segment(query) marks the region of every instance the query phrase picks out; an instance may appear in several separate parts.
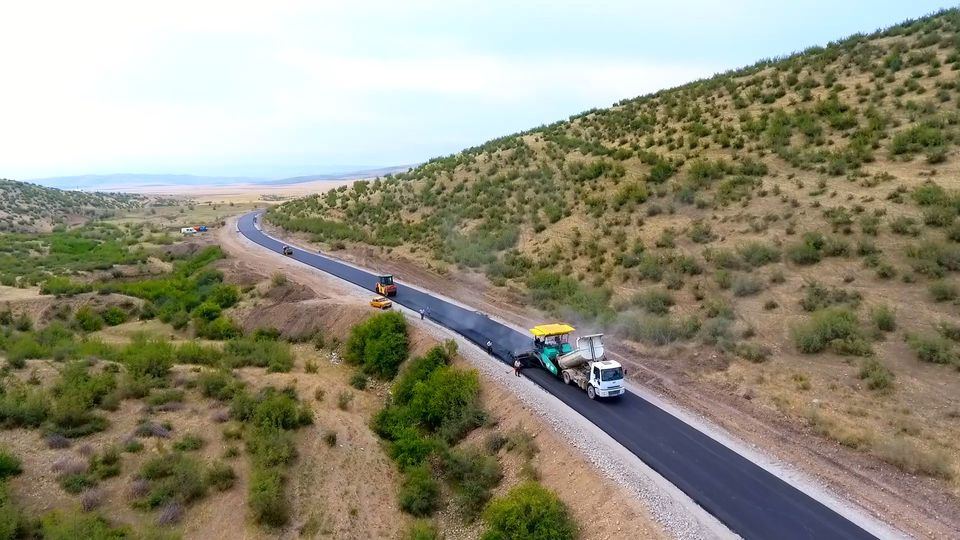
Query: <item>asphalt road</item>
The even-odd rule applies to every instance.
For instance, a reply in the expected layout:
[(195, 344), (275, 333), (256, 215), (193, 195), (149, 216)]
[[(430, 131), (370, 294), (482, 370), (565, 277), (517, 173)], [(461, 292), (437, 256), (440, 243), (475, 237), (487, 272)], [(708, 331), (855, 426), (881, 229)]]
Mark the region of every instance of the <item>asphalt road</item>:
[[(543, 369), (526, 369), (525, 375), (599, 427), (737, 534), (748, 539), (855, 539), (874, 538), (871, 534), (824, 505), (684, 422), (628, 391), (618, 401), (592, 401), (578, 388), (566, 385)], [(500, 361), (509, 362), (509, 352), (530, 345), (531, 338), (484, 316), (398, 282), (398, 292), (393, 301), (412, 310), (425, 309), (431, 319), (483, 347), (489, 339), (494, 343), (494, 354)], [(372, 291), (376, 281), (373, 274), (322, 255), (295, 248), (291, 258)], [(237, 224), (240, 232), (255, 243), (280, 254), (283, 243), (264, 234), (255, 224), (256, 212), (243, 215)]]

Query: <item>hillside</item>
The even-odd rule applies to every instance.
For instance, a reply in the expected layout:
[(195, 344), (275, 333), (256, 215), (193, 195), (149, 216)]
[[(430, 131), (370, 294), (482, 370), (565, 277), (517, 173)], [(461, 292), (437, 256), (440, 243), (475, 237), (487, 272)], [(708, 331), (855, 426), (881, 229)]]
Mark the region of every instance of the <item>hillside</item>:
[(49, 231), (54, 225), (62, 223), (82, 223), (94, 218), (101, 218), (114, 215), (118, 211), (139, 207), (143, 202), (142, 197), (128, 194), (67, 191), (39, 186), (29, 183), (0, 179), (0, 232), (40, 232)]
[(375, 248), (383, 261), (411, 261), (440, 275), (461, 276), (482, 271), (495, 294), (507, 299), (522, 294), (519, 302), (616, 333), (645, 372), (680, 377), (694, 388), (709, 390), (758, 417), (785, 419), (803, 433), (832, 440), (844, 452), (861, 451), (922, 479), (922, 486), (957, 493), (960, 458), (960, 362), (957, 355), (960, 252), (960, 155), (960, 12), (953, 9), (869, 35), (860, 35), (655, 94), (627, 100), (429, 162), (413, 170), (286, 203), (270, 210), (267, 221), (352, 256)]

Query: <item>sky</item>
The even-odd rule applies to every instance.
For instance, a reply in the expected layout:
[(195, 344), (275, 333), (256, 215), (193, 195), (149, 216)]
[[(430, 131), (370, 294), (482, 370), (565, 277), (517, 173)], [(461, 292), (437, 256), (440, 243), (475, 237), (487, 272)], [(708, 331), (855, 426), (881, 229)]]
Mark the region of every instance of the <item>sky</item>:
[(868, 32), (949, 6), (943, 2), (919, 0), (826, 1), (682, 0), (650, 2), (639, 0), (540, 1), (366, 0), (361, 2), (204, 0), (48, 2), (6, 2), (0, 17), (0, 177), (21, 179), (87, 174), (133, 173), (268, 177), (273, 178), (415, 163), (624, 99), (644, 94), (860, 32)]

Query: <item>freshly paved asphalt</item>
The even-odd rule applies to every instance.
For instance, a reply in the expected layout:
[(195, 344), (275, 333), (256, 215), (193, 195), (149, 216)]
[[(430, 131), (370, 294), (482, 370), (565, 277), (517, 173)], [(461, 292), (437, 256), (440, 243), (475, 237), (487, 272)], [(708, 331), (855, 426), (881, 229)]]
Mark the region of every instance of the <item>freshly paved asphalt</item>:
[[(608, 434), (736, 533), (747, 539), (855, 539), (874, 538), (871, 534), (807, 495), (701, 432), (629, 391), (617, 401), (590, 401), (584, 392), (573, 386), (568, 386), (542, 369), (526, 369), (524, 375), (571, 407)], [(494, 357), (508, 363), (510, 352), (530, 345), (530, 338), (483, 315), (398, 283), (398, 294), (392, 298), (396, 303), (416, 311), (424, 309), (432, 320), (458, 333), (483, 348), (488, 340), (494, 342)], [(319, 254), (295, 248), (292, 258), (354, 284), (372, 290), (376, 281), (374, 274)], [(240, 232), (250, 240), (280, 255), (283, 243), (265, 234), (255, 226), (255, 212), (242, 216), (237, 224)]]

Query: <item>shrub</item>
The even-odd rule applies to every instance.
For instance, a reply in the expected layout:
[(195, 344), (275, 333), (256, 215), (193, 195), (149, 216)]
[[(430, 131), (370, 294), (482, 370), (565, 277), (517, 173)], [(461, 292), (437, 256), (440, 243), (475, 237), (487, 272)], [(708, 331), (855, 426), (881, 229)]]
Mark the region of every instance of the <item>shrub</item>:
[(832, 287), (828, 288), (815, 281), (811, 281), (806, 284), (804, 288), (804, 297), (800, 300), (800, 304), (803, 309), (811, 312), (820, 309), (840, 304), (845, 304), (851, 307), (856, 307), (859, 303), (861, 299), (861, 295), (857, 292), (849, 292), (840, 288)]
[(120, 539), (129, 537), (133, 534), (127, 527), (112, 527), (107, 520), (97, 514), (88, 514), (53, 512), (44, 516), (41, 521), (40, 531), (43, 538), (54, 540), (68, 540), (81, 538), (90, 539)]
[(408, 343), (406, 323), (402, 315), (396, 312), (389, 312), (373, 316), (363, 323), (353, 328), (345, 346), (345, 360), (355, 365), (359, 365), (364, 372), (385, 379), (392, 379), (396, 374), (400, 365), (406, 358), (408, 351)]
[(871, 354), (870, 346), (862, 336), (856, 314), (846, 308), (833, 307), (824, 309), (813, 313), (809, 321), (793, 329), (793, 339), (799, 351), (808, 354), (822, 352), (829, 347), (839, 354), (849, 354), (865, 356)]
[(804, 242), (794, 244), (787, 248), (787, 257), (794, 263), (800, 265), (810, 265), (818, 263), (822, 257), (820, 250), (812, 245)]
[(534, 482), (525, 482), (510, 490), (508, 494), (491, 502), (484, 512), (484, 520), (488, 526), (481, 537), (484, 540), (496, 540), (512, 538), (525, 538), (563, 540), (576, 538), (577, 528), (566, 507), (555, 494)]
[(200, 319), (195, 319), (195, 328), (197, 336), (213, 340), (226, 340), (241, 337), (242, 331), (236, 323), (231, 318), (221, 315), (212, 320)]
[(942, 302), (955, 300), (958, 296), (958, 288), (954, 283), (943, 280), (933, 282), (929, 285), (928, 290), (934, 301), (938, 302)]
[(368, 379), (363, 373), (357, 372), (352, 375), (348, 383), (353, 387), (358, 390), (365, 390), (368, 384)]
[(665, 291), (654, 289), (649, 290), (639, 293), (632, 299), (632, 303), (639, 306), (649, 313), (659, 315), (663, 315), (669, 312), (670, 307), (674, 305), (674, 300), (671, 294)]
[(758, 278), (748, 275), (742, 274), (735, 277), (732, 283), (731, 288), (734, 295), (738, 297), (751, 296), (763, 290), (763, 282)]
[(632, 340), (654, 345), (665, 345), (674, 342), (693, 338), (700, 329), (700, 321), (694, 317), (677, 320), (664, 316), (625, 316), (620, 319), (617, 333)]
[(347, 410), (353, 398), (353, 394), (347, 391), (343, 391), (338, 394), (337, 401), (337, 405), (340, 410)]
[(228, 464), (218, 461), (210, 465), (207, 470), (206, 477), (206, 482), (220, 492), (232, 488), (236, 480), (236, 474), (232, 468)]
[(139, 477), (149, 482), (147, 492), (135, 502), (136, 506), (148, 508), (156, 508), (173, 501), (188, 504), (203, 497), (206, 493), (207, 487), (204, 468), (199, 460), (181, 453), (175, 453), (171, 455), (161, 455), (146, 461), (139, 470)]
[(248, 338), (232, 339), (225, 344), (223, 361), (226, 366), (231, 368), (249, 366), (266, 367), (268, 372), (288, 372), (293, 367), (295, 358), (287, 342)]
[(156, 379), (165, 379), (173, 363), (174, 355), (174, 348), (169, 342), (161, 339), (149, 338), (139, 336), (122, 350), (120, 354), (121, 360), (126, 366), (129, 374), (135, 378), (144, 377)]
[(870, 313), (871, 319), (875, 327), (879, 330), (885, 332), (890, 332), (896, 329), (895, 311), (887, 305), (883, 304), (874, 307)]
[(195, 451), (201, 449), (205, 442), (200, 436), (193, 434), (187, 434), (180, 439), (174, 442), (173, 446), (174, 450), (181, 451)]
[(778, 248), (759, 242), (750, 242), (739, 247), (738, 252), (742, 260), (751, 266), (756, 268), (779, 261), (781, 254)]
[(490, 497), (490, 490), (500, 483), (502, 475), (499, 463), (495, 456), (485, 455), (476, 448), (452, 449), (446, 454), (443, 465), (446, 478), (453, 484), (456, 492), (461, 515), (472, 521), (479, 514)]
[(746, 360), (755, 363), (761, 363), (766, 361), (772, 353), (771, 349), (765, 345), (754, 343), (740, 343), (735, 346), (734, 350), (737, 355)]
[(82, 306), (74, 313), (74, 322), (77, 328), (86, 332), (93, 332), (102, 329), (104, 325), (104, 321), (102, 317), (91, 308), (88, 306)]
[(415, 520), (403, 535), (403, 540), (436, 540), (440, 538), (436, 529), (429, 521), (423, 520)]
[(926, 362), (938, 364), (949, 364), (955, 361), (956, 357), (951, 345), (950, 341), (939, 336), (925, 336), (911, 335), (907, 340), (909, 345), (913, 349), (919, 360)]
[(218, 370), (216, 371), (206, 371), (200, 374), (196, 379), (197, 385), (203, 396), (213, 398), (222, 401), (226, 401), (232, 399), (237, 392), (242, 388), (242, 383), (236, 380), (229, 372)]
[(258, 523), (274, 527), (279, 527), (287, 523), (289, 516), (289, 507), (284, 495), (284, 479), (282, 473), (274, 468), (255, 468), (252, 474), (249, 487), (248, 504), (253, 514), (254, 520)]
[(323, 435), (323, 439), (327, 446), (332, 447), (336, 446), (337, 442), (337, 435), (336, 431), (332, 430), (326, 430)]
[(126, 322), (128, 315), (124, 310), (116, 306), (112, 306), (101, 313), (102, 321), (109, 326), (115, 326)]
[(868, 388), (872, 390), (885, 390), (891, 388), (893, 383), (894, 374), (876, 358), (866, 358), (861, 361), (860, 369), (858, 375), (860, 379), (864, 380)]
[(419, 382), (424, 380), (434, 371), (438, 368), (449, 363), (449, 355), (445, 349), (439, 345), (433, 347), (422, 356), (409, 361), (398, 379), (394, 384), (392, 393), (394, 402), (400, 404), (405, 404), (409, 402), (412, 396), (414, 386)]
[(5, 448), (0, 448), (0, 481), (1, 481), (9, 477), (19, 475), (22, 471), (22, 463), (20, 459), (9, 450)]
[(407, 469), (399, 495), (399, 502), (402, 510), (412, 515), (420, 517), (431, 515), (437, 508), (439, 504), (440, 490), (439, 484), (432, 476), (428, 468), (421, 466)]
[(874, 452), (882, 459), (911, 474), (920, 474), (950, 480), (955, 474), (950, 456), (943, 451), (926, 451), (907, 438), (898, 436), (874, 445)]
[(206, 346), (194, 341), (189, 341), (181, 344), (176, 348), (175, 356), (177, 363), (213, 366), (217, 365), (221, 361), (222, 353), (218, 347)]

